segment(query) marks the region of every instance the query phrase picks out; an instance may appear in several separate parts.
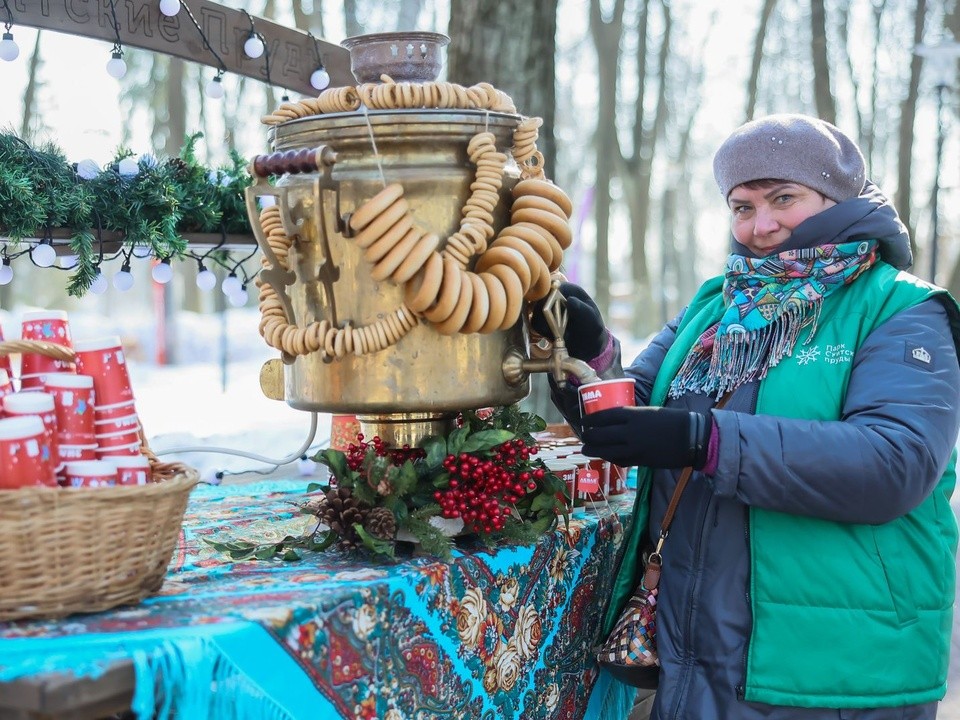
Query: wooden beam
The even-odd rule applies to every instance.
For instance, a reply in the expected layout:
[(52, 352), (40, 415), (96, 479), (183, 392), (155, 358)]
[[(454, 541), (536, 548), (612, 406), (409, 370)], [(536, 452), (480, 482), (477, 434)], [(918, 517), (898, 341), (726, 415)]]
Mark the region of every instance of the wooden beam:
[[(187, 11), (187, 6), (215, 52), (222, 60), (226, 71), (267, 82), (266, 59), (269, 53), (270, 81), (276, 86), (310, 96), (319, 94), (308, 81), (317, 66), (317, 52), (313, 39), (306, 33), (256, 17), (252, 18), (257, 32), (262, 35), (269, 52), (257, 59), (250, 59), (243, 51), (243, 45), (250, 34), (250, 22), (244, 13), (207, 0), (186, 0), (178, 15), (169, 18), (160, 13), (158, 0), (8, 0), (14, 24), (99, 39), (111, 43), (116, 41), (111, 4), (115, 10), (121, 44), (173, 56), (219, 69), (220, 64), (203, 40)], [(350, 71), (349, 53), (338, 45), (317, 39), (320, 56), (331, 79), (331, 86), (354, 85), (356, 81)], [(104, 49), (104, 63), (109, 58), (108, 49)], [(6, 12), (1, 12), (0, 20), (6, 20)]]

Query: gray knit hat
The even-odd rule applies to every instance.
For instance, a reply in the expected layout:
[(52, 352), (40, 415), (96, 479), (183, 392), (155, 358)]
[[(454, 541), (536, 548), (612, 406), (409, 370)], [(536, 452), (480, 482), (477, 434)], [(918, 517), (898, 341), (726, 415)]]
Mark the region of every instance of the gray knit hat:
[(779, 179), (798, 183), (812, 188), (838, 203), (859, 196), (865, 184), (865, 161), (860, 151), (852, 140), (833, 125), (817, 118), (796, 114), (776, 114), (757, 119), (741, 126), (726, 139), (715, 155), (713, 165), (716, 180), (725, 200), (735, 187), (746, 182), (764, 179)]

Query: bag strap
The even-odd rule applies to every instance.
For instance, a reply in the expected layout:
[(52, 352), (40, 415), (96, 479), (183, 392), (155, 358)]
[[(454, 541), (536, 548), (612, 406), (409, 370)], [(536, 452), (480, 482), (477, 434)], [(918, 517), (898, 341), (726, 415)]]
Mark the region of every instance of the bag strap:
[[(693, 466), (687, 466), (682, 471), (661, 523), (660, 534), (654, 551), (647, 560), (643, 581), (643, 587), (648, 590), (654, 590), (658, 585), (662, 561), (661, 550), (664, 542), (669, 533), (669, 529), (681, 497), (693, 472)], [(713, 409), (722, 409), (726, 404), (734, 391), (730, 390), (722, 396)]]

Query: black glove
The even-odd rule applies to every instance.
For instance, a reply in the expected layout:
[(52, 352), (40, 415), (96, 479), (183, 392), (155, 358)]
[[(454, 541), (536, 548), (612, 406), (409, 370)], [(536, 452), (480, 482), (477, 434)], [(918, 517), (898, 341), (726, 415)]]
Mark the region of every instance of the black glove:
[(709, 415), (679, 409), (656, 407), (623, 407), (604, 410), (582, 416), (583, 455), (602, 458), (622, 466), (647, 466), (657, 468), (681, 468), (689, 465), (700, 470), (707, 461), (708, 444), (712, 423)]
[[(598, 356), (605, 348), (609, 338), (599, 309), (594, 301), (584, 289), (574, 283), (564, 282), (559, 285), (559, 291), (566, 298), (567, 316), (567, 323), (563, 339), (570, 355), (581, 360), (588, 361)], [(531, 327), (535, 332), (552, 340), (551, 332), (543, 314), (541, 301), (534, 306), (531, 318)]]

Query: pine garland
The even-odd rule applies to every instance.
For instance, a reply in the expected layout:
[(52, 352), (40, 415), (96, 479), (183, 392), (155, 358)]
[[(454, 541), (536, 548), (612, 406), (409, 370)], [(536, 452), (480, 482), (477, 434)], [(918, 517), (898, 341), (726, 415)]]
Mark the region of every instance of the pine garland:
[(145, 246), (158, 258), (182, 257), (188, 248), (182, 233), (251, 233), (242, 192), (252, 182), (243, 158), (231, 151), (229, 164), (216, 169), (205, 168), (196, 158), (195, 147), (202, 134), (189, 136), (180, 157), (161, 160), (145, 155), (138, 160), (138, 173), (130, 178), (120, 175), (119, 163), (133, 153), (121, 148), (112, 160), (94, 179), (83, 179), (57, 146), (51, 142), (34, 149), (16, 135), (0, 132), (0, 235), (19, 243), (29, 238), (46, 238), (54, 227), (71, 229), (70, 247), (79, 259), (67, 287), (72, 296), (82, 296), (96, 278), (100, 259), (98, 234), (104, 231), (120, 233), (124, 247)]

